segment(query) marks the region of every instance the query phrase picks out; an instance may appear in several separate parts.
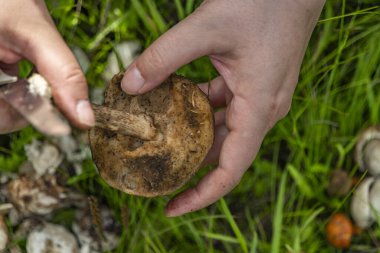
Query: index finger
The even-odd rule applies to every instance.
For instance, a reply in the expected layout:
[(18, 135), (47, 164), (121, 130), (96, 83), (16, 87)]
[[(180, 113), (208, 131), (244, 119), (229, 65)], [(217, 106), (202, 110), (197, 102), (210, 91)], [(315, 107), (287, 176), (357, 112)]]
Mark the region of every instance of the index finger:
[(39, 38), (33, 37), (25, 53), (27, 57), (36, 65), (38, 72), (44, 76), (50, 84), (52, 88), (52, 94), (55, 102), (72, 123), (79, 127), (84, 128), (94, 125), (94, 116), (88, 98), (88, 92), (86, 80), (74, 56), (61, 37), (55, 29), (52, 27), (45, 32), (38, 34)]

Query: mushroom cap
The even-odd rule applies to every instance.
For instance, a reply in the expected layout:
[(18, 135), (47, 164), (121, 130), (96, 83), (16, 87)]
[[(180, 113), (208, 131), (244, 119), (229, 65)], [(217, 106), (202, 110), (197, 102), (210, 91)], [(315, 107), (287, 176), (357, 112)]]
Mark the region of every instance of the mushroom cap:
[(380, 179), (376, 178), (375, 182), (371, 185), (369, 195), (369, 200), (370, 206), (374, 219), (377, 221), (380, 216)]
[(370, 200), (370, 190), (373, 183), (375, 179), (370, 177), (363, 180), (357, 188), (353, 194), (351, 205), (351, 215), (357, 226), (364, 228), (371, 226), (374, 221), (374, 218), (371, 211)]
[(330, 219), (326, 225), (325, 231), (326, 231), (327, 240), (336, 248), (340, 248), (342, 249), (347, 248), (350, 246), (351, 240), (353, 233), (353, 226), (351, 221), (347, 216), (342, 213), (335, 213)]
[(375, 176), (380, 174), (380, 125), (376, 125), (368, 128), (364, 130), (358, 135), (355, 153), (355, 158), (361, 170), (367, 169), (371, 175)]
[(123, 74), (117, 74), (106, 89), (104, 106), (137, 115), (144, 115), (150, 117), (159, 133), (154, 140), (147, 141), (96, 127), (92, 128), (89, 133), (90, 145), (93, 158), (100, 174), (107, 183), (120, 190), (130, 194), (151, 197), (171, 193), (187, 182), (198, 169), (212, 145), (214, 137), (214, 126), (213, 111), (205, 94), (192, 82), (180, 76), (172, 75), (161, 85), (146, 94), (135, 96), (125, 94), (120, 88), (120, 84)]
[(340, 169), (336, 170), (333, 170), (331, 173), (327, 190), (329, 194), (329, 195), (334, 196), (340, 196), (338, 197), (344, 196), (348, 193), (351, 187), (351, 183), (352, 181), (347, 172), (347, 171)]

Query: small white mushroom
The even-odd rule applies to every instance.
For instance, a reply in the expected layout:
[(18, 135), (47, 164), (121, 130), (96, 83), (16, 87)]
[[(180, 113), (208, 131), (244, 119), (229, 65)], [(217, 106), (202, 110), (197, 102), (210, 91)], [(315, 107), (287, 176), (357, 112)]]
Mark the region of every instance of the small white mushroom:
[(364, 179), (353, 194), (352, 200), (351, 203), (351, 213), (352, 217), (357, 225), (358, 226), (362, 228), (366, 228), (370, 226), (374, 221), (373, 215), (372, 214), (369, 200), (369, 196), (370, 188), (373, 182), (374, 182), (374, 178), (370, 177), (365, 179)]
[(376, 179), (375, 182), (373, 182), (370, 189), (369, 198), (370, 206), (372, 213), (372, 215), (376, 221), (380, 216), (380, 179)]
[(380, 125), (375, 125), (377, 126), (372, 126), (366, 129), (359, 134), (357, 143), (356, 145), (355, 158), (361, 170), (363, 171), (367, 169), (371, 175), (375, 176), (380, 174)]
[(38, 178), (46, 174), (54, 174), (57, 168), (61, 163), (63, 159), (63, 155), (60, 152), (57, 147), (47, 142), (41, 142), (35, 139), (34, 139), (31, 144), (25, 145), (25, 151), (29, 161), (31, 162), (36, 173), (36, 177)]
[(74, 236), (62, 226), (48, 223), (47, 223), (39, 227), (37, 227), (28, 235), (26, 247), (28, 253), (40, 253), (44, 252), (65, 253), (79, 253), (79, 248), (76, 240)]

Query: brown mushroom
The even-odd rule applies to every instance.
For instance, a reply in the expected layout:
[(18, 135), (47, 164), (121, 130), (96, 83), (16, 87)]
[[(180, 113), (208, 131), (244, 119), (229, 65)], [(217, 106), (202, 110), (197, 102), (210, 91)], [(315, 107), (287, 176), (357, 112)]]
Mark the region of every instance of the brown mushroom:
[(169, 194), (183, 185), (198, 169), (212, 145), (214, 136), (213, 123), (213, 111), (206, 96), (194, 83), (180, 76), (172, 75), (159, 87), (143, 95), (133, 96), (125, 94), (119, 86), (123, 75), (118, 73), (112, 80), (105, 92), (105, 102), (103, 106), (111, 112), (124, 112), (124, 119), (122, 114), (118, 113), (118, 121), (136, 122), (130, 119), (131, 115), (140, 119), (154, 134), (148, 137), (135, 132), (129, 134), (121, 128), (117, 127), (111, 115), (108, 119), (109, 125), (114, 125), (107, 128), (107, 124), (91, 129), (89, 135), (92, 155), (101, 175), (110, 185), (127, 193), (149, 197)]
[(348, 248), (350, 245), (352, 237), (354, 231), (352, 222), (345, 214), (341, 213), (336, 213), (331, 217), (326, 225), (325, 230), (327, 238), (331, 245), (335, 247), (335, 248), (344, 249)]
[(351, 188), (352, 184), (352, 180), (348, 174), (347, 171), (340, 169), (336, 169), (331, 172), (329, 182), (327, 189), (327, 191), (330, 196), (334, 196), (341, 197), (347, 195)]

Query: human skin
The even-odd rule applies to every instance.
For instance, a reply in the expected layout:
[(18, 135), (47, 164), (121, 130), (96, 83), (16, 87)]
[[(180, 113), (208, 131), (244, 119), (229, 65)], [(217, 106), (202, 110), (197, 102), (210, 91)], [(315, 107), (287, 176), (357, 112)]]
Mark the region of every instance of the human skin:
[[(180, 67), (202, 56), (208, 56), (220, 75), (211, 82), (210, 96), (211, 104), (216, 108), (226, 107), (215, 115), (215, 142), (204, 163), (217, 163), (216, 168), (208, 173), (196, 186), (181, 193), (169, 202), (166, 208), (166, 216), (177, 216), (203, 208), (213, 203), (233, 189), (240, 181), (245, 171), (249, 168), (257, 153), (264, 137), (273, 126), (288, 113), (293, 95), (298, 79), (301, 64), (309, 40), (324, 4), (325, 0), (280, 0), (240, 0), (236, 1), (224, 0), (205, 0), (201, 6), (191, 15), (164, 34), (142, 53), (126, 71), (122, 84), (124, 91), (130, 94), (142, 94), (157, 86)], [(201, 84), (202, 90), (207, 91), (207, 84)]]
[[(9, 74), (16, 75), (18, 74), (17, 64), (20, 59), (29, 59), (35, 66), (38, 72), (47, 79), (51, 86), (54, 100), (57, 105), (69, 120), (76, 126), (80, 128), (87, 128), (94, 125), (94, 115), (88, 100), (88, 92), (85, 78), (74, 56), (57, 31), (43, 0), (0, 0), (0, 69)], [(0, 133), (5, 133), (14, 131), (24, 127), (27, 123), (20, 115), (7, 104), (0, 99)]]

